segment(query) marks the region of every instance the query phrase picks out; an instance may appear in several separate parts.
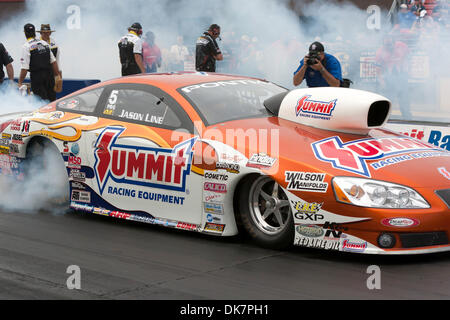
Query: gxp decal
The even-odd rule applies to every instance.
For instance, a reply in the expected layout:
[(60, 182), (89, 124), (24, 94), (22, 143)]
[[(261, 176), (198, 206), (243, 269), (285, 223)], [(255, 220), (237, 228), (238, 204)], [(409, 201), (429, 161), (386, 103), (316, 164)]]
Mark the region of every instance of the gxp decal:
[(299, 99), (296, 108), (296, 116), (301, 116), (312, 117), (317, 118), (317, 117), (329, 119), (331, 116), (334, 109), (336, 105), (337, 99), (328, 102), (324, 102), (320, 101), (310, 100), (311, 95), (306, 95)]
[(120, 184), (128, 184), (184, 192), (186, 185), (186, 176), (190, 174), (192, 155), (192, 149), (197, 137), (192, 138), (177, 145), (172, 149), (167, 149), (155, 147), (145, 147), (122, 145), (115, 143), (125, 128), (108, 127), (101, 133), (96, 142), (94, 155), (96, 160), (94, 165), (95, 173), (100, 193), (101, 195), (109, 179)]
[(351, 172), (368, 177), (372, 177), (368, 169), (367, 161), (370, 160), (378, 159), (397, 154), (407, 153), (417, 151), (442, 151), (440, 149), (414, 139), (408, 138), (387, 138), (375, 139), (371, 138), (358, 140), (345, 143), (337, 136), (335, 136), (312, 143), (312, 148), (316, 158), (322, 161), (331, 163), (334, 168)]

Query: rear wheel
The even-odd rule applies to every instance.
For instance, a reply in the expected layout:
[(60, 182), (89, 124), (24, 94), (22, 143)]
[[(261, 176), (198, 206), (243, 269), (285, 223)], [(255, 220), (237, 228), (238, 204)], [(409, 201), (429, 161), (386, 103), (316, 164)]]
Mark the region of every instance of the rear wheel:
[(69, 181), (66, 168), (60, 152), (56, 146), (51, 142), (45, 139), (37, 139), (32, 141), (30, 145), (27, 149), (27, 154), (24, 169), (24, 180), (26, 184), (26, 189), (33, 193), (34, 197), (38, 197), (42, 208), (56, 208), (60, 211), (63, 212), (69, 208), (70, 194)]
[(283, 190), (278, 183), (268, 176), (258, 176), (254, 175), (246, 179), (241, 186), (239, 194), (239, 206), (241, 221), (242, 225), (251, 237), (260, 245), (266, 247), (279, 249), (287, 247), (293, 243), (294, 239), (294, 226), (293, 219), (288, 198)]

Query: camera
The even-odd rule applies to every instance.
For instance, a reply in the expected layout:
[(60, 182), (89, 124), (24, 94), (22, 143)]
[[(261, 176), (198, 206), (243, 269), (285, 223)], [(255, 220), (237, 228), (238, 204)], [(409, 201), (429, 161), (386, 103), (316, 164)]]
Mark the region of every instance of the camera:
[(306, 62), (308, 66), (313, 65), (314, 65), (318, 63), (319, 55), (318, 57), (318, 52), (314, 51), (310, 51), (308, 55), (308, 58)]

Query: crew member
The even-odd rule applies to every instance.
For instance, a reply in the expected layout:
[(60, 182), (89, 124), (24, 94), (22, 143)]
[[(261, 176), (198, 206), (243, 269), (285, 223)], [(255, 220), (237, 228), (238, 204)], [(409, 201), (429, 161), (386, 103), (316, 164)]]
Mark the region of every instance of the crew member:
[(14, 81), (14, 70), (12, 64), (13, 60), (2, 43), (0, 43), (0, 85), (2, 84), (4, 80), (5, 74), (3, 70), (3, 66), (5, 66), (9, 80)]
[(30, 73), (31, 85), (32, 92), (43, 99), (52, 101), (56, 100), (56, 95), (54, 90), (55, 80), (54, 75), (61, 77), (56, 59), (50, 48), (49, 44), (42, 40), (37, 40), (34, 25), (30, 24), (26, 24), (24, 27), (25, 36), (28, 41), (23, 45), (21, 61), (21, 70), (18, 84), (20, 89), (24, 90), (23, 82), (29, 70)]
[(204, 32), (202, 36), (197, 39), (196, 46), (196, 71), (215, 72), (216, 68), (216, 60), (223, 61), (223, 56), (219, 47), (217, 44), (216, 40), (220, 35), (220, 28), (217, 24), (213, 24), (209, 27), (208, 31)]
[(294, 73), (293, 82), (295, 87), (296, 86), (300, 85), (305, 78), (308, 87), (340, 87), (343, 80), (342, 75), (341, 66), (338, 60), (332, 55), (324, 52), (324, 46), (319, 42), (313, 42), (309, 48), (309, 52), (300, 63), (300, 65)]
[(142, 32), (142, 27), (140, 23), (135, 23), (128, 29), (129, 33), (120, 39), (118, 43), (120, 57), (120, 61), (122, 66), (122, 76), (137, 74), (141, 73), (145, 73), (145, 69), (143, 59), (143, 48), (142, 50), (143, 43), (141, 39)]
[[(56, 59), (58, 66), (61, 67), (60, 60), (60, 50), (53, 38), (50, 37), (52, 33), (56, 31), (52, 30), (51, 29), (50, 24), (41, 24), (41, 30), (37, 31), (41, 34), (41, 40), (43, 40), (47, 42), (50, 46), (50, 48)], [(56, 75), (54, 75), (55, 77), (55, 91), (57, 92), (61, 92), (62, 90), (62, 79)], [(62, 74), (62, 70), (59, 70), (60, 74)]]

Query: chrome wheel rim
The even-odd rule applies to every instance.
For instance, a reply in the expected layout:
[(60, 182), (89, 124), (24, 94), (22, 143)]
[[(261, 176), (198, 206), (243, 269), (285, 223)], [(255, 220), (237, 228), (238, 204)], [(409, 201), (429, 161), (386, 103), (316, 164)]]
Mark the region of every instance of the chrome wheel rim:
[(286, 195), (277, 182), (266, 176), (260, 176), (252, 186), (250, 192), (250, 202), (249, 204), (251, 217), (257, 228), (266, 234), (271, 235), (276, 235), (282, 232), (286, 228), (289, 215), (291, 215), (289, 201)]

